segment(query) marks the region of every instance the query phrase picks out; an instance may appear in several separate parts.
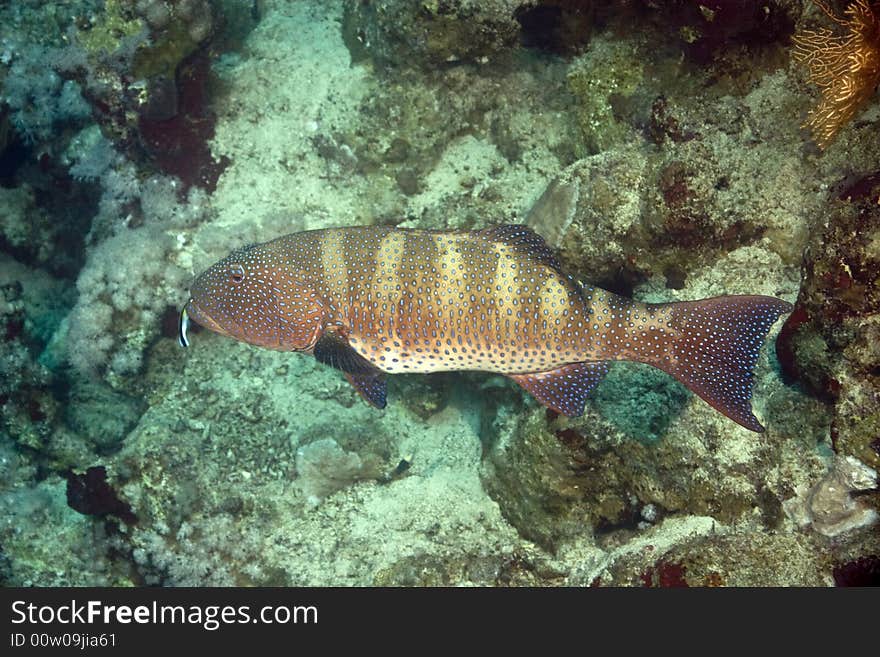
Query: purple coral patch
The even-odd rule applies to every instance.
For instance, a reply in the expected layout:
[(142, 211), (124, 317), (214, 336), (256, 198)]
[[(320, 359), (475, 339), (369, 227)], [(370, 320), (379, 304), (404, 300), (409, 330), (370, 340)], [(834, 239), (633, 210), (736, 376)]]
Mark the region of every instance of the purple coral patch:
[(841, 587), (864, 586), (880, 586), (880, 556), (871, 555), (838, 565), (833, 569), (833, 575), (836, 586)]
[(66, 495), (68, 506), (82, 514), (96, 516), (116, 515), (127, 524), (136, 523), (136, 518), (130, 506), (125, 502), (119, 499), (115, 490), (107, 483), (105, 466), (95, 466), (87, 469), (84, 474), (77, 474), (71, 471), (66, 473), (67, 483)]
[(157, 166), (166, 174), (178, 177), (183, 182), (184, 192), (194, 185), (213, 193), (219, 178), (230, 162), (225, 156), (216, 161), (211, 154), (209, 143), (215, 132), (216, 116), (209, 106), (207, 88), (207, 83), (210, 70), (210, 62), (206, 54), (198, 52), (180, 65), (177, 73), (176, 92), (177, 112), (168, 118), (169, 111), (158, 113), (159, 118), (151, 118), (146, 115), (139, 117), (138, 128), (143, 145)]
[(640, 577), (643, 586), (648, 587), (671, 588), (687, 587), (689, 586), (685, 578), (686, 567), (679, 563), (673, 563), (664, 561), (660, 561), (653, 567), (649, 567)]

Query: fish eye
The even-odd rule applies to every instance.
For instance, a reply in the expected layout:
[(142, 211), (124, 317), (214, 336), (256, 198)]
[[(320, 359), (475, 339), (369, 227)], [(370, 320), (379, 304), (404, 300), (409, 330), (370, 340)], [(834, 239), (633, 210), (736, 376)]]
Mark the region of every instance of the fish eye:
[(245, 277), (245, 273), (244, 269), (241, 264), (236, 263), (229, 266), (229, 274), (231, 282), (237, 284), (242, 282)]

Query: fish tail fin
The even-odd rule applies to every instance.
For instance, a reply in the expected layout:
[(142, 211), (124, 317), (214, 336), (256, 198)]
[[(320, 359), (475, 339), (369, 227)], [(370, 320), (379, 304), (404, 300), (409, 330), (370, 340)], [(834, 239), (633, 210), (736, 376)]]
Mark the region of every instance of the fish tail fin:
[(726, 296), (668, 304), (672, 333), (669, 357), (651, 364), (669, 373), (713, 407), (745, 428), (762, 433), (764, 429), (752, 412), (751, 399), (754, 382), (753, 370), (769, 329), (782, 313), (791, 312), (792, 304), (774, 297), (745, 295), (741, 296)]

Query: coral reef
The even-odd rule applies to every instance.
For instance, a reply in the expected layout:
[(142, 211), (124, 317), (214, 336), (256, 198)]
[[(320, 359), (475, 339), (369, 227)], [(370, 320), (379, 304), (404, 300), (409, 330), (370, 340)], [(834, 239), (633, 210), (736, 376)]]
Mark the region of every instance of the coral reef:
[[(162, 315), (169, 307), (173, 309), (184, 299), (189, 262), (180, 231), (202, 220), (210, 210), (205, 197), (197, 188), (191, 190), (185, 202), (178, 202), (179, 183), (173, 179), (154, 177), (140, 183), (107, 174), (108, 184), (102, 203), (117, 207), (128, 199), (138, 199), (139, 216), (128, 215), (128, 224), (96, 246), (77, 280), (78, 300), (58, 338), (64, 342), (70, 363), (80, 372), (102, 374), (114, 385), (121, 385), (121, 378), (141, 370), (143, 353), (160, 333)], [(114, 195), (111, 186), (120, 183), (123, 190)], [(100, 214), (94, 221), (93, 231), (99, 226)], [(121, 261), (129, 263), (125, 268), (118, 265)], [(107, 214), (108, 208), (102, 207), (100, 212)]]
[(371, 57), (380, 64), (393, 65), (401, 61), (428, 68), (462, 62), (485, 62), (516, 43), (518, 39), (520, 26), (516, 19), (516, 10), (531, 3), (520, 0), (470, 0), (434, 1), (418, 3), (396, 0), (381, 0), (377, 2), (363, 2), (359, 0), (346, 0), (343, 29), (353, 53)]
[(855, 0), (846, 7), (843, 18), (837, 16), (823, 0), (814, 0), (814, 4), (840, 27), (840, 34), (828, 28), (804, 29), (794, 37), (794, 57), (808, 68), (810, 82), (819, 87), (821, 94), (820, 104), (811, 111), (805, 125), (809, 127), (819, 148), (827, 148), (841, 128), (852, 120), (866, 105), (875, 92), (880, 79), (880, 7), (868, 0)]
[(90, 108), (82, 97), (78, 83), (71, 80), (64, 81), (51, 66), (54, 60), (61, 57), (57, 52), (34, 53), (25, 51), (14, 55), (13, 63), (5, 75), (2, 100), (10, 107), (13, 126), (24, 138), (31, 142), (47, 140), (59, 123), (77, 122), (90, 116)]
[[(209, 348), (196, 350), (182, 363), (172, 341), (162, 341), (146, 375), (154, 401), (114, 462), (112, 479), (139, 519), (124, 541), (144, 582), (172, 584), (309, 584), (403, 582), (399, 569), (420, 560), (470, 562), (481, 557), (499, 564), (517, 543), (515, 532), (503, 522), (497, 507), (482, 491), (478, 474), (481, 451), (475, 428), (480, 405), (464, 398), (455, 406), (424, 420), (399, 406), (378, 416), (358, 401), (346, 382), (313, 360), (265, 351), (253, 352), (203, 334), (198, 342)], [(400, 474), (393, 471), (403, 457), (411, 466)], [(266, 377), (255, 379), (247, 374), (256, 366)], [(290, 412), (303, 404), (310, 412)], [(217, 372), (221, 376), (203, 377), (205, 371)], [(485, 574), (477, 583), (491, 583)], [(177, 369), (176, 382), (167, 375)], [(242, 382), (230, 389), (228, 381)], [(194, 397), (206, 403), (193, 405)]]
[(370, 479), (370, 471), (357, 453), (347, 452), (340, 447), (333, 438), (322, 438), (298, 448), (296, 455), (296, 469), (303, 491), (311, 503), (315, 503), (335, 492), (343, 489), (362, 479)]
[(877, 441), (880, 418), (880, 380), (878, 376), (878, 314), (880, 299), (877, 277), (880, 260), (877, 244), (880, 239), (880, 225), (876, 203), (880, 190), (875, 175), (846, 181), (842, 189), (828, 201), (826, 223), (814, 236), (805, 254), (803, 283), (795, 310), (787, 321), (779, 340), (780, 359), (787, 374), (798, 381), (814, 394), (833, 402), (835, 411), (831, 433), (837, 453), (853, 456), (873, 468), (880, 466), (880, 446)]
[(103, 131), (125, 155), (134, 160), (145, 158), (160, 172), (180, 178), (186, 188), (195, 185), (212, 190), (226, 162), (213, 159), (207, 144), (214, 134), (215, 115), (211, 109), (207, 88), (209, 69), (207, 51), (221, 31), (220, 4), (199, 0), (108, 0), (102, 13), (98, 14), (93, 22), (79, 26), (74, 44), (67, 49), (76, 55), (76, 62), (66, 65), (71, 73), (83, 81), (84, 92)]
[(849, 562), (838, 565), (834, 570), (834, 580), (836, 586), (876, 586), (880, 585), (880, 558), (873, 556), (859, 558)]
[(4, 431), (20, 445), (33, 449), (41, 449), (48, 440), (54, 416), (58, 411), (58, 404), (46, 390), (52, 377), (50, 372), (32, 358), (25, 329), (26, 317), (21, 281), (7, 279), (2, 287), (0, 315), (4, 332), (0, 350), (0, 414), (2, 418)]
[(757, 3), (746, 0), (710, 0), (706, 2), (695, 3), (678, 0), (656, 0), (646, 3), (649, 19), (662, 25), (664, 29), (673, 32), (677, 44), (690, 59), (698, 64), (714, 66), (729, 73), (737, 70), (756, 53), (765, 53), (790, 34), (800, 11), (800, 3), (794, 0), (773, 0)]
[[(654, 99), (640, 120), (633, 116), (626, 136), (600, 153), (580, 159), (561, 172), (550, 184), (530, 212), (526, 222), (559, 248), (565, 266), (588, 280), (628, 294), (634, 285), (654, 275), (666, 276), (669, 287), (682, 287), (688, 271), (747, 244), (763, 244), (790, 264), (798, 263), (807, 239), (804, 217), (817, 220), (825, 200), (819, 191), (799, 185), (793, 173), (802, 167), (795, 126), (787, 123), (785, 133), (765, 115), (770, 97), (783, 93), (790, 83), (783, 73), (769, 75), (744, 97), (707, 98), (702, 105), (684, 107), (658, 90), (645, 92)], [(647, 149), (635, 126), (657, 143), (658, 149)], [(748, 141), (748, 153), (730, 146)]]
[[(685, 586), (845, 585), (877, 582), (880, 401), (878, 390), (878, 143), (870, 93), (860, 91), (832, 149), (806, 149), (799, 125), (814, 104), (802, 65), (830, 66), (833, 54), (872, 41), (853, 21), (876, 7), (860, 0), (824, 13), (808, 2), (503, 0), (442, 2), (267, 0), (258, 3), (194, 0), (78, 0), (0, 4), (0, 581), (4, 585), (566, 585)], [(729, 294), (767, 294), (798, 302), (796, 311), (762, 351), (756, 368), (754, 411), (768, 429), (758, 438), (701, 403), (661, 371), (635, 364), (615, 364), (576, 420), (549, 413), (502, 376), (477, 373), (392, 377), (386, 410), (368, 408), (339, 374), (302, 355), (254, 349), (208, 332), (192, 333), (190, 350), (176, 346), (177, 314), (193, 275), (237, 246), (300, 230), (360, 223), (455, 230), (525, 222), (544, 235), (576, 278), (651, 303)], [(870, 82), (868, 67), (813, 79), (826, 94)], [(833, 14), (842, 22), (833, 34), (809, 27)], [(839, 104), (808, 119), (818, 131), (820, 117), (846, 114)]]
[(34, 191), (30, 186), (24, 184), (14, 188), (0, 188), (0, 234), (5, 242), (6, 250), (17, 254), (23, 259), (31, 260), (44, 265), (48, 263), (54, 255), (54, 245), (60, 237), (61, 227), (53, 224), (35, 202)]
[(0, 568), (0, 582), (5, 586), (123, 586), (131, 583), (124, 564), (112, 558), (111, 551), (110, 531), (101, 523), (80, 514), (67, 506), (64, 481), (54, 477), (31, 487), (17, 487), (0, 491), (0, 536), (5, 557)]
[(120, 499), (116, 493), (106, 480), (106, 468), (102, 466), (89, 467), (83, 475), (72, 472), (66, 473), (67, 481), (66, 497), (68, 506), (81, 514), (100, 517), (111, 513), (127, 523), (132, 524), (136, 522), (136, 518), (132, 513), (129, 505)]
[(624, 121), (619, 121), (615, 115), (615, 104), (635, 94), (644, 75), (643, 60), (629, 43), (611, 41), (595, 38), (591, 43), (588, 51), (572, 63), (568, 75), (569, 86), (578, 100), (578, 117), (587, 153), (593, 154), (608, 150), (612, 145), (626, 140), (628, 134), (633, 128)]
[(825, 536), (832, 537), (864, 527), (875, 524), (880, 516), (862, 500), (854, 497), (855, 494), (871, 491), (877, 487), (877, 473), (853, 457), (848, 456), (835, 459), (827, 475), (811, 489), (798, 497), (786, 501), (786, 512), (802, 526), (809, 525), (817, 532)]

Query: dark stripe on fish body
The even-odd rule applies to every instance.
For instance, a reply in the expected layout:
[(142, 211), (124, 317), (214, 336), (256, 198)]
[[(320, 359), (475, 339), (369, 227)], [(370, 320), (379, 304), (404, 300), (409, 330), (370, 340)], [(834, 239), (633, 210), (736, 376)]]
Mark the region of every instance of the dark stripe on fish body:
[(350, 291), (353, 300), (350, 315), (350, 335), (363, 340), (365, 345), (374, 352), (378, 352), (377, 335), (378, 319), (375, 306), (376, 300), (373, 290), (373, 286), (376, 273), (376, 261), (379, 251), (379, 245), (388, 230), (377, 229), (369, 231), (365, 231), (349, 236), (351, 251), (348, 262)]
[(326, 298), (331, 314), (329, 321), (344, 321), (349, 311), (349, 288), (347, 270), (345, 263), (345, 237), (343, 233), (337, 230), (329, 230), (322, 233), (319, 243), (320, 272), (319, 277), (321, 287), (325, 290)]
[(436, 289), (433, 284), (435, 276), (432, 272), (437, 252), (434, 234), (417, 232), (407, 233), (404, 249), (405, 256), (402, 260), (397, 274), (400, 296), (397, 306), (397, 330), (392, 347), (400, 350), (399, 360), (403, 369), (420, 368), (428, 359), (431, 337), (436, 340), (437, 332), (437, 322), (434, 316)]

